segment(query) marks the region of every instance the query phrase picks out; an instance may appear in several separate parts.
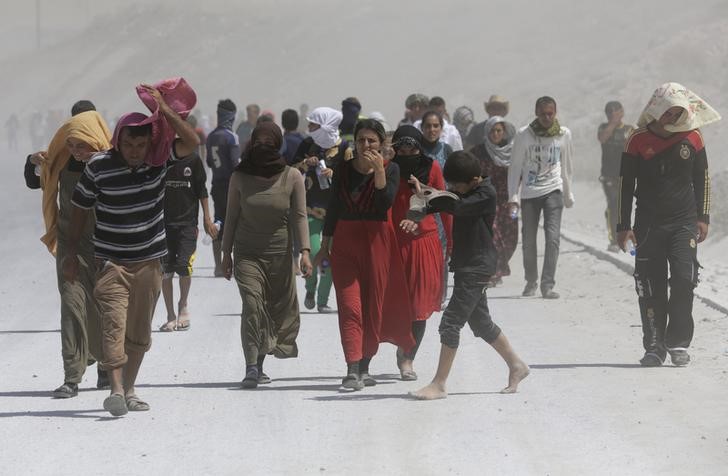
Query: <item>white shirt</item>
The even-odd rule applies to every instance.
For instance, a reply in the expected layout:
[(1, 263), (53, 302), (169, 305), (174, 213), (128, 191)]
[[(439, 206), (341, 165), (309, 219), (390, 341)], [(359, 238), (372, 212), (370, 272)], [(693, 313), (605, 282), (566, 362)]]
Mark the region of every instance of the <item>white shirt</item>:
[(568, 128), (562, 127), (559, 135), (551, 137), (541, 137), (536, 135), (529, 126), (523, 126), (517, 133), (514, 140), (511, 165), (508, 172), (508, 185), (509, 201), (519, 203), (519, 199), (528, 199), (541, 197), (555, 190), (562, 190), (564, 197), (564, 203), (567, 208), (573, 206), (574, 196), (570, 189), (571, 185), (573, 148), (571, 134)]

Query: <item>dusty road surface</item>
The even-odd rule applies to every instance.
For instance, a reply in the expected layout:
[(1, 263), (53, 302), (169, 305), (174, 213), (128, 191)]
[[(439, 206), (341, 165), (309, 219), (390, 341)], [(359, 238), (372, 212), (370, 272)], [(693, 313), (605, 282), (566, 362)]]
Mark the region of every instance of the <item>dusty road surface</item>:
[[(57, 291), (53, 263), (37, 239), (40, 234), (39, 198), (16, 181), (5, 181), (2, 202), (13, 205), (4, 222), (9, 224), (0, 239), (4, 255), (0, 287), (2, 318), (0, 325), (0, 474), (313, 474), (533, 474), (537, 475), (630, 474), (725, 474), (728, 461), (728, 317), (696, 302), (696, 331), (690, 367), (640, 369), (641, 334), (631, 276), (575, 246), (563, 243), (557, 278), (560, 301), (520, 297), (523, 281), (519, 254), (512, 260), (514, 275), (489, 293), (493, 315), (533, 371), (515, 396), (496, 393), (506, 384), (506, 368), (491, 349), (465, 329), (446, 400), (423, 402), (409, 400), (406, 395), (432, 378), (437, 359), (439, 314), (432, 317), (416, 364), (420, 382), (399, 382), (392, 345), (382, 345), (371, 367), (380, 384), (350, 395), (337, 392), (344, 365), (335, 315), (302, 314), (299, 359), (265, 363), (273, 382), (254, 391), (238, 390), (244, 367), (239, 337), (240, 301), (234, 284), (211, 277), (209, 250), (201, 244), (191, 298), (192, 326), (190, 332), (156, 333), (139, 378), (139, 394), (151, 404), (151, 411), (113, 419), (101, 408), (106, 392), (95, 390), (95, 367), (89, 369), (76, 399), (52, 400), (49, 392), (62, 382)], [(19, 175), (18, 166), (1, 165), (3, 173)], [(160, 304), (154, 323), (157, 328), (165, 318)]]

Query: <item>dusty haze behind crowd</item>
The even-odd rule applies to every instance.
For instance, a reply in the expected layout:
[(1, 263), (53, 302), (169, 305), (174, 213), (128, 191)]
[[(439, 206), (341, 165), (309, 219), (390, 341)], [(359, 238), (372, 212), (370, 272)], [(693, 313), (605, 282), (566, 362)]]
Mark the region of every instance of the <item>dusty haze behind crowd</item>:
[[(511, 100), (511, 120), (521, 126), (531, 119), (535, 98), (546, 93), (558, 99), (561, 122), (573, 129), (577, 150), (577, 175), (588, 178), (598, 174), (599, 148), (595, 137), (606, 100), (622, 100), (628, 122), (633, 122), (656, 86), (667, 81), (679, 81), (697, 92), (723, 114), (727, 114), (728, 42), (728, 3), (721, 0), (705, 0), (689, 7), (681, 0), (564, 1), (383, 1), (342, 2), (325, 0), (289, 1), (157, 1), (65, 0), (40, 0), (40, 48), (37, 44), (35, 2), (1, 0), (0, 59), (3, 116), (17, 111), (25, 122), (33, 110), (66, 109), (78, 98), (91, 98), (110, 119), (130, 110), (143, 110), (132, 88), (137, 83), (177, 75), (186, 77), (199, 94), (199, 109), (213, 120), (216, 100), (229, 96), (241, 106), (253, 102), (276, 112), (302, 104), (339, 106), (342, 98), (354, 95), (361, 99), (365, 112), (382, 111), (392, 125), (402, 117), (405, 96), (414, 91), (445, 97), (450, 112), (462, 104), (474, 108), (478, 120), (485, 118), (482, 101), (495, 92)], [(728, 168), (724, 153), (728, 139), (725, 122), (704, 129), (712, 170)]]

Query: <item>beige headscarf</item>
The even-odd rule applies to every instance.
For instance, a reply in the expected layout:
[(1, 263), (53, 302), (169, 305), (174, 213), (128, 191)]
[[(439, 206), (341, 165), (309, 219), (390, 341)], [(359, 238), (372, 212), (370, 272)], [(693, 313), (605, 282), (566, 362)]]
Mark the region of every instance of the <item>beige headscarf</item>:
[(644, 127), (654, 120), (658, 120), (671, 107), (679, 106), (685, 110), (675, 124), (666, 125), (665, 129), (670, 132), (684, 132), (691, 131), (720, 120), (721, 116), (699, 96), (678, 83), (669, 82), (662, 85), (655, 91), (641, 115), (637, 123), (638, 127)]
[(71, 138), (78, 139), (89, 145), (95, 151), (103, 151), (111, 148), (111, 134), (103, 118), (95, 111), (87, 111), (72, 117), (61, 126), (55, 134), (48, 148), (47, 159), (42, 168), (40, 180), (42, 189), (42, 209), (46, 232), (41, 240), (52, 254), (56, 255), (57, 239), (58, 198), (60, 173), (66, 166), (71, 158), (66, 145), (66, 139)]

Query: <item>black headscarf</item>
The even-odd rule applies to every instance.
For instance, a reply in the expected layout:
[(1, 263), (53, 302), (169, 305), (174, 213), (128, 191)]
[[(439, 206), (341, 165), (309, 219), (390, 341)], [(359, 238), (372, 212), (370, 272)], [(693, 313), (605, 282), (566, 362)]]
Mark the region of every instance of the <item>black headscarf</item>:
[(283, 141), (281, 130), (274, 122), (263, 122), (255, 127), (252, 132), (251, 137), (241, 155), (241, 162), (235, 169), (247, 174), (269, 178), (282, 172), (286, 165), (285, 158), (281, 156), (280, 151)]
[[(400, 177), (404, 180), (408, 180), (410, 175), (414, 175), (422, 184), (429, 184), (429, 179), (430, 171), (432, 167), (433, 159), (425, 155), (422, 151), (422, 145), (424, 138), (422, 132), (412, 125), (402, 125), (395, 132), (392, 139), (392, 144), (395, 151), (395, 156), (393, 160), (400, 167)], [(417, 155), (407, 156), (399, 154), (398, 149), (403, 146), (416, 147), (419, 151)]]

